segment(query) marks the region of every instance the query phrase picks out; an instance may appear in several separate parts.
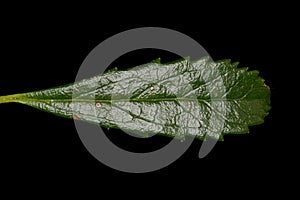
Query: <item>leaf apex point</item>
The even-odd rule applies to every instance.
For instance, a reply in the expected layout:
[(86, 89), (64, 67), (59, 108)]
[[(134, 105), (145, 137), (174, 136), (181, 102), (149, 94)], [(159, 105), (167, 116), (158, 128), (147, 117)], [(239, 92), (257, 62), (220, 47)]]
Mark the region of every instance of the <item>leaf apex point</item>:
[(264, 79), (262, 79), (262, 80), (264, 87), (266, 87), (269, 91), (270, 89), (270, 87), (266, 84)]

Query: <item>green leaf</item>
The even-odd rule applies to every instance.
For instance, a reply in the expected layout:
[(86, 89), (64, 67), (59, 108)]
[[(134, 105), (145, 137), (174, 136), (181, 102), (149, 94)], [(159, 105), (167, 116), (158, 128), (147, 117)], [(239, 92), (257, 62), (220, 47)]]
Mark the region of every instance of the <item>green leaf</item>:
[(98, 124), (107, 128), (118, 128), (138, 134), (146, 135), (150, 133), (156, 133), (167, 136), (183, 138), (187, 135), (191, 135), (202, 140), (206, 135), (222, 140), (224, 134), (232, 134), (249, 133), (248, 126), (261, 124), (270, 109), (270, 88), (264, 84), (264, 80), (258, 76), (258, 71), (247, 71), (247, 68), (237, 68), (238, 63), (232, 63), (228, 60), (213, 62), (207, 58), (203, 58), (197, 61), (191, 62), (186, 59), (172, 63), (160, 64), (159, 60), (123, 71), (112, 70), (91, 78), (68, 85), (35, 92), (5, 96), (0, 97), (0, 103), (16, 102), (24, 104), (61, 116)]

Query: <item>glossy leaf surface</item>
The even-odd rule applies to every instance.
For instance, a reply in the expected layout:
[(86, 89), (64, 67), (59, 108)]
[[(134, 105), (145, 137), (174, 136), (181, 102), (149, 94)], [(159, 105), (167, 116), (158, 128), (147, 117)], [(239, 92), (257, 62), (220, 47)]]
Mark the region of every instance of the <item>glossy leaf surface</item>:
[(207, 57), (196, 61), (183, 60), (167, 64), (160, 64), (159, 60), (123, 71), (115, 69), (102, 74), (70, 85), (33, 92), (0, 97), (0, 103), (15, 102), (22, 103), (61, 116), (98, 124), (107, 128), (118, 128), (138, 134), (146, 135), (150, 133), (156, 133), (167, 136), (183, 138), (187, 135), (191, 135), (202, 140), (206, 134), (215, 138), (222, 140), (225, 134), (249, 133), (248, 126), (262, 124), (270, 108), (270, 88), (264, 84), (264, 80), (258, 76), (258, 71), (249, 71), (245, 68), (237, 68), (237, 63), (231, 63), (229, 59), (211, 63)]

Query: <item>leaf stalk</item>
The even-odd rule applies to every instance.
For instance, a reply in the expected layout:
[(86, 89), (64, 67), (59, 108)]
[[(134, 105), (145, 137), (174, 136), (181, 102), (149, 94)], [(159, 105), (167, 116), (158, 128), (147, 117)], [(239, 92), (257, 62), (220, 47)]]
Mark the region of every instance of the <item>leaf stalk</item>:
[(0, 96), (0, 104), (5, 103), (18, 102), (19, 96), (21, 95), (17, 94), (12, 95)]

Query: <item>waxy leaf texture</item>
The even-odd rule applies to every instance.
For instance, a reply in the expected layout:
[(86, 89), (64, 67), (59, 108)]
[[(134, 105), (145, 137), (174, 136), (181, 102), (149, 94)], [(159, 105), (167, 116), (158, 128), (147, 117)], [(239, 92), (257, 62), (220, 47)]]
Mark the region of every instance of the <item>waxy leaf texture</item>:
[(60, 116), (93, 123), (106, 128), (117, 128), (137, 134), (146, 136), (151, 133), (183, 139), (188, 135), (201, 139), (207, 135), (223, 141), (223, 135), (249, 133), (248, 126), (261, 124), (270, 109), (270, 89), (258, 75), (258, 71), (250, 71), (246, 68), (238, 68), (236, 63), (231, 63), (229, 59), (213, 62), (208, 57), (192, 62), (187, 59), (162, 65), (159, 60), (123, 71), (114, 69), (94, 77), (65, 86), (27, 93), (4, 96), (0, 97), (0, 103), (16, 102), (28, 105)]

